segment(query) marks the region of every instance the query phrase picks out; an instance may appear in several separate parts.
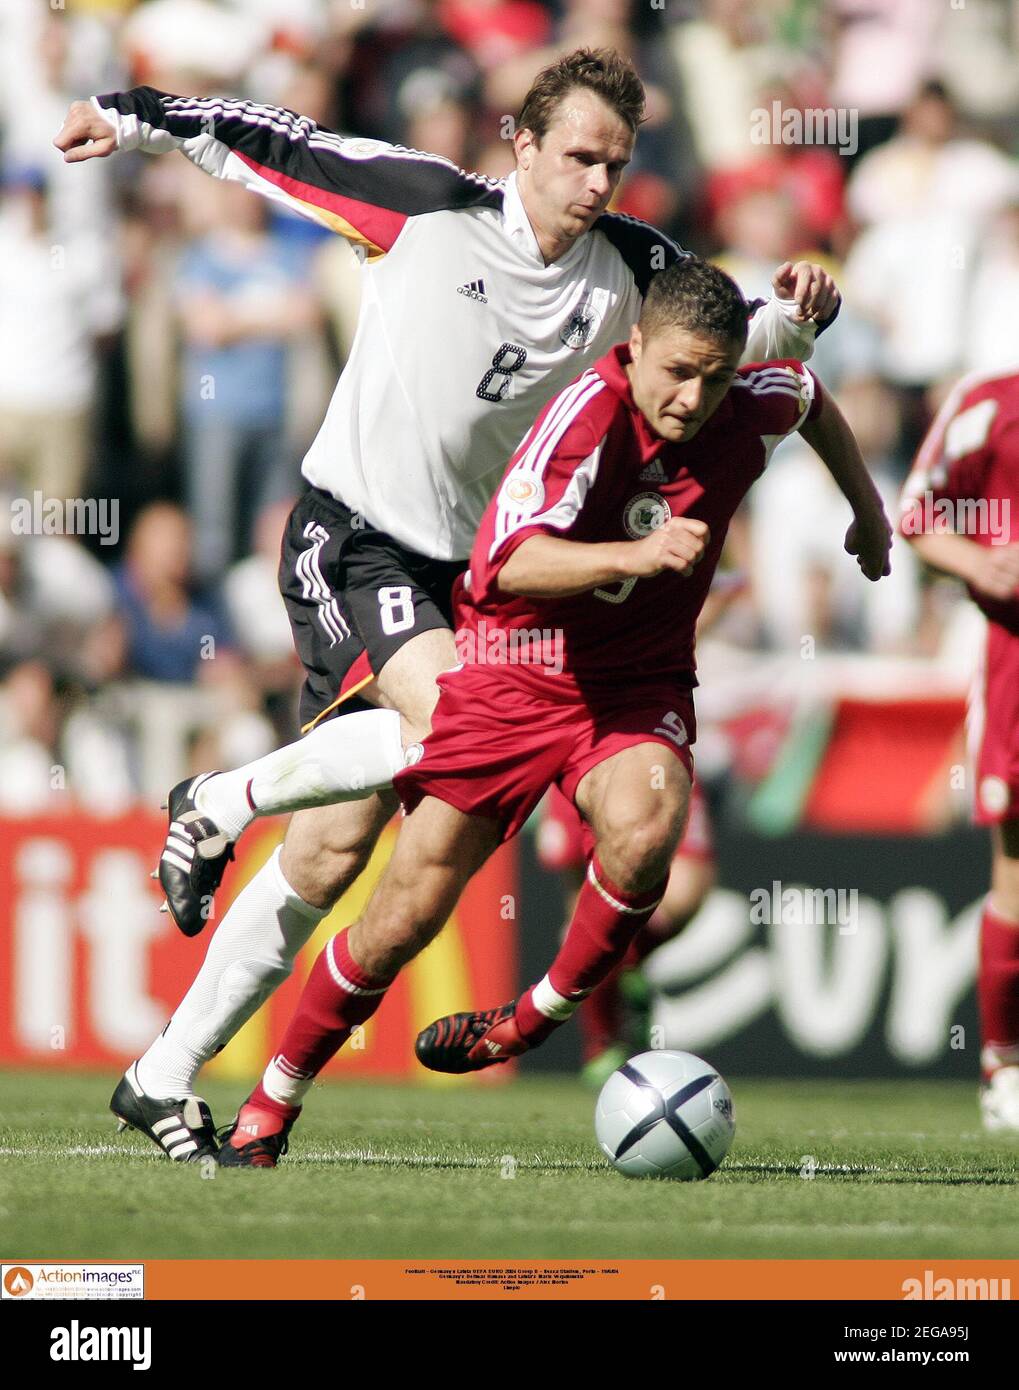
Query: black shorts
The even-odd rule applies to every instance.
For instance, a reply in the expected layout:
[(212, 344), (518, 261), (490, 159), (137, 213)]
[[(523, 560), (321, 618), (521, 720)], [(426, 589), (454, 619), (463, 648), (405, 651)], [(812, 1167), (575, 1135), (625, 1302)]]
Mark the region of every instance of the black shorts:
[[(291, 624), (296, 648), (307, 674), (299, 705), (302, 726), (316, 717), (364, 675), (377, 674), (401, 646), (423, 631), (452, 627), (451, 596), (453, 581), (466, 570), (466, 561), (439, 561), (420, 555), (377, 530), (325, 492), (312, 488), (299, 499), (288, 520), (282, 543), (279, 584)], [(342, 713), (372, 707), (355, 695), (339, 706)]]

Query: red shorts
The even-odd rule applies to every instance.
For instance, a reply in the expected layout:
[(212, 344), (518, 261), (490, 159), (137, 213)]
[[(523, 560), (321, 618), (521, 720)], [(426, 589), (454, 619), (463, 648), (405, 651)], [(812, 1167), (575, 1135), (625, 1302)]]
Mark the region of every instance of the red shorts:
[[(594, 847), (593, 832), (572, 803), (567, 800), (557, 788), (552, 787), (543, 803), (536, 843), (538, 858), (543, 867), (552, 872), (584, 869)], [(694, 781), (691, 790), (688, 821), (684, 835), (675, 852), (674, 859), (685, 858), (708, 863), (714, 863), (714, 852), (709, 811), (698, 781)]]
[(522, 679), (514, 667), (478, 665), (460, 666), (439, 676), (440, 695), (421, 761), (399, 773), (393, 783), (408, 813), (429, 794), (469, 814), (489, 817), (500, 823), (504, 840), (517, 833), (554, 782), (571, 801), (581, 779), (592, 768), (627, 747), (649, 742), (660, 742), (681, 760), (692, 780), (693, 766), (690, 750), (696, 731), (691, 691), (668, 684), (635, 686), (595, 697), (543, 696), (535, 688), (533, 675)]
[(992, 621), (988, 626), (985, 657), (971, 691), (968, 715), (968, 733), (976, 768), (976, 789), (974, 817), (977, 824), (990, 825), (1019, 818), (1019, 638)]

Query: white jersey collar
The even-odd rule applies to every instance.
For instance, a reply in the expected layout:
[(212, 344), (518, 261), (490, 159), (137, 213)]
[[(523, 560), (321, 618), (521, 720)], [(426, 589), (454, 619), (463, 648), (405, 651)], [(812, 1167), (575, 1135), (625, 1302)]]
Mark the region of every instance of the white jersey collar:
[(550, 270), (563, 268), (578, 252), (580, 245), (590, 233), (586, 232), (555, 262), (547, 268), (535, 234), (526, 212), (517, 184), (517, 176), (515, 171), (506, 177), (503, 204), (503, 225), (508, 235), (530, 256), (541, 266)]
[(506, 178), (503, 205), (504, 226), (508, 235), (516, 241), (532, 256), (543, 263), (542, 254), (522, 201), (517, 184), (517, 175), (515, 171)]

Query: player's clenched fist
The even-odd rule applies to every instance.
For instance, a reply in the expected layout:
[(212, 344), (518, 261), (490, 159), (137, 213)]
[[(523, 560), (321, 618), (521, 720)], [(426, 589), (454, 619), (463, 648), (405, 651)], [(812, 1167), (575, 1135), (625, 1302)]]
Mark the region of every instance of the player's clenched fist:
[(811, 321), (822, 322), (832, 314), (837, 306), (840, 296), (834, 280), (821, 265), (804, 261), (786, 262), (777, 268), (772, 280), (772, 288), (780, 298), (797, 301), (800, 322)]
[(79, 162), (91, 158), (109, 156), (116, 148), (116, 134), (113, 125), (99, 114), (90, 101), (76, 101), (70, 107), (61, 130), (53, 141), (56, 148), (64, 152), (64, 162)]
[(667, 569), (677, 571), (686, 577), (692, 574), (695, 565), (702, 559), (710, 539), (710, 529), (704, 521), (679, 516), (670, 520), (647, 536), (630, 544), (628, 558), (631, 576), (652, 577)]
[(882, 508), (878, 505), (872, 512), (856, 517), (847, 530), (844, 546), (846, 552), (857, 557), (858, 564), (865, 577), (874, 582), (890, 573), (890, 552), (892, 541), (892, 530)]

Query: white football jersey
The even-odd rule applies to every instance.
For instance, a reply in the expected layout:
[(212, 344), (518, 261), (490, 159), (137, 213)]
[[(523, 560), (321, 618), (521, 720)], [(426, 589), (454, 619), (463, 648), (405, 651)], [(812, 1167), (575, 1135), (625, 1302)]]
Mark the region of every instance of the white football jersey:
[[(684, 254), (669, 238), (635, 218), (607, 212), (556, 263), (545, 265), (512, 175), (501, 182), (466, 173), (444, 159), (379, 142), (336, 135), (285, 109), (217, 98), (175, 97), (144, 87), (94, 98), (97, 109), (116, 125), (119, 149), (178, 150), (213, 176), (236, 181), (348, 237), (363, 262), (362, 302), (355, 340), (323, 423), (303, 462), (304, 477), (404, 545), (433, 559), (467, 559), (481, 518), (512, 454), (546, 402), (617, 342), (628, 337), (652, 275)], [(815, 325), (795, 323), (796, 304), (774, 299), (755, 306), (744, 361), (811, 356)]]

